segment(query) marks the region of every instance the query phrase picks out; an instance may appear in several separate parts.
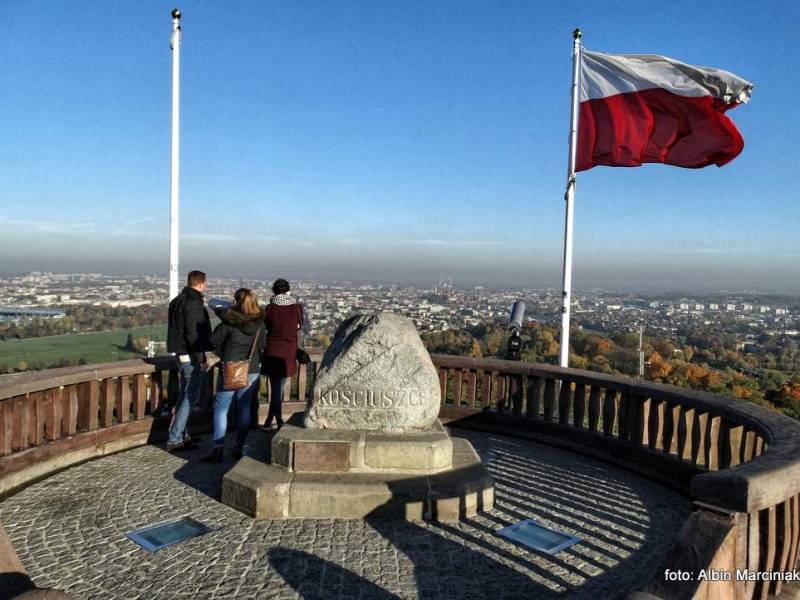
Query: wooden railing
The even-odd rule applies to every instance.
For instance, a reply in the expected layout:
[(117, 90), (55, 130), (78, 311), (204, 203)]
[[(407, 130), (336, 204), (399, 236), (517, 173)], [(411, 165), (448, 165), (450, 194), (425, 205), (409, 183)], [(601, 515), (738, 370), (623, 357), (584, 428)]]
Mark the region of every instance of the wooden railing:
[[(686, 389), (574, 369), (509, 361), (432, 355), (439, 374), (442, 402), (440, 416), (454, 424), (503, 432), (548, 442), (634, 469), (692, 496), (697, 511), (728, 519), (735, 540), (734, 565), (755, 572), (782, 572), (794, 570), (800, 549), (800, 422), (744, 401)], [(733, 582), (734, 598), (763, 598), (782, 592), (782, 581), (762, 582)], [(686, 550), (696, 552), (701, 543)], [(672, 583), (667, 590), (679, 587)]]
[[(691, 495), (695, 502), (695, 514), (726, 518), (736, 539), (735, 565), (760, 572), (793, 570), (800, 552), (800, 423), (747, 402), (706, 393), (574, 369), (499, 360), (433, 355), (442, 390), (441, 418), (451, 424), (501, 432), (554, 444), (637, 471)], [(73, 463), (162, 438), (169, 418), (164, 408), (172, 408), (178, 393), (178, 372), (173, 357), (57, 369), (0, 377), (0, 495)], [(283, 400), (285, 414), (305, 409), (322, 356), (312, 353), (312, 363), (300, 367)], [(781, 592), (782, 582), (738, 582), (735, 598), (762, 598)], [(201, 405), (209, 409), (216, 374), (211, 372), (204, 381)], [(269, 397), (268, 385), (262, 382), (262, 405)]]
[[(5, 494), (53, 470), (76, 462), (163, 437), (179, 392), (178, 364), (172, 356), (144, 360), (140, 359), (17, 374), (0, 377), (0, 495)], [(291, 386), (287, 386), (283, 400), (287, 414), (303, 410), (308, 398), (321, 355), (314, 355), (312, 362), (304, 366), (299, 365)], [(209, 413), (219, 370), (205, 374), (198, 405)], [(262, 381), (263, 401), (259, 411), (263, 419), (271, 393), (266, 381)]]

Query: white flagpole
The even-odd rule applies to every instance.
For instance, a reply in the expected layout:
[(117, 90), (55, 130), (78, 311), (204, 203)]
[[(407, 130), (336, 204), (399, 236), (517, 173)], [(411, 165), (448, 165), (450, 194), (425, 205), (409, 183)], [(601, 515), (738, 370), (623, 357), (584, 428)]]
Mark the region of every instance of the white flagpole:
[(575, 172), (577, 145), (579, 90), (578, 91), (581, 42), (582, 32), (578, 28), (573, 33), (573, 71), (571, 93), (571, 106), (567, 184), (565, 198), (566, 210), (563, 272), (563, 284), (561, 316), (560, 366), (568, 368), (569, 358), (569, 339), (571, 294), (572, 262), (573, 228), (573, 209), (575, 190)]
[(171, 13), (173, 20), (173, 30), (171, 38), (171, 46), (173, 55), (172, 72), (172, 134), (171, 157), (170, 208), (170, 237), (169, 296), (170, 300), (176, 297), (179, 292), (178, 274), (179, 256), (179, 107), (180, 81), (179, 77), (181, 33), (180, 23), (181, 13), (176, 7)]

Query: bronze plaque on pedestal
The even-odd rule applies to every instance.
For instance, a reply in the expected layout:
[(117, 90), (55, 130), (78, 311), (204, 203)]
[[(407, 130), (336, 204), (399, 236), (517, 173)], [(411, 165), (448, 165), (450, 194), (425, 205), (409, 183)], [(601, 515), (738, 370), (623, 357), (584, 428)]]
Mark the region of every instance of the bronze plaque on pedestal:
[(293, 455), (293, 468), (295, 472), (347, 472), (349, 467), (350, 442), (334, 442), (298, 441), (294, 443)]

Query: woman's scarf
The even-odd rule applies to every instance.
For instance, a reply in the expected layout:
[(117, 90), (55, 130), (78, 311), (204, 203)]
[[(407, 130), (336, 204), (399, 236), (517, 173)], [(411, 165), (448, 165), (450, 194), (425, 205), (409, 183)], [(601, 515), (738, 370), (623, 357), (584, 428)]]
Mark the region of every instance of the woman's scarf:
[(291, 297), (290, 292), (279, 294), (271, 297), (270, 302), (272, 304), (283, 306), (292, 305), (296, 303), (295, 298)]

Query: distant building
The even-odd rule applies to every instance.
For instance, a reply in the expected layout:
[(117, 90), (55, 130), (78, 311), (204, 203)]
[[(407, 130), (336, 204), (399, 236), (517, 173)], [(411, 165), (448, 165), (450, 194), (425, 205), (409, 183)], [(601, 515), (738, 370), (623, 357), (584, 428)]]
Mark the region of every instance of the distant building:
[(728, 303), (730, 304), (726, 304), (726, 310), (729, 311), (735, 311), (736, 307), (736, 304), (734, 304)]
[(31, 319), (56, 319), (63, 318), (67, 315), (64, 311), (56, 310), (29, 308), (8, 307), (0, 307), (0, 321), (17, 321)]

